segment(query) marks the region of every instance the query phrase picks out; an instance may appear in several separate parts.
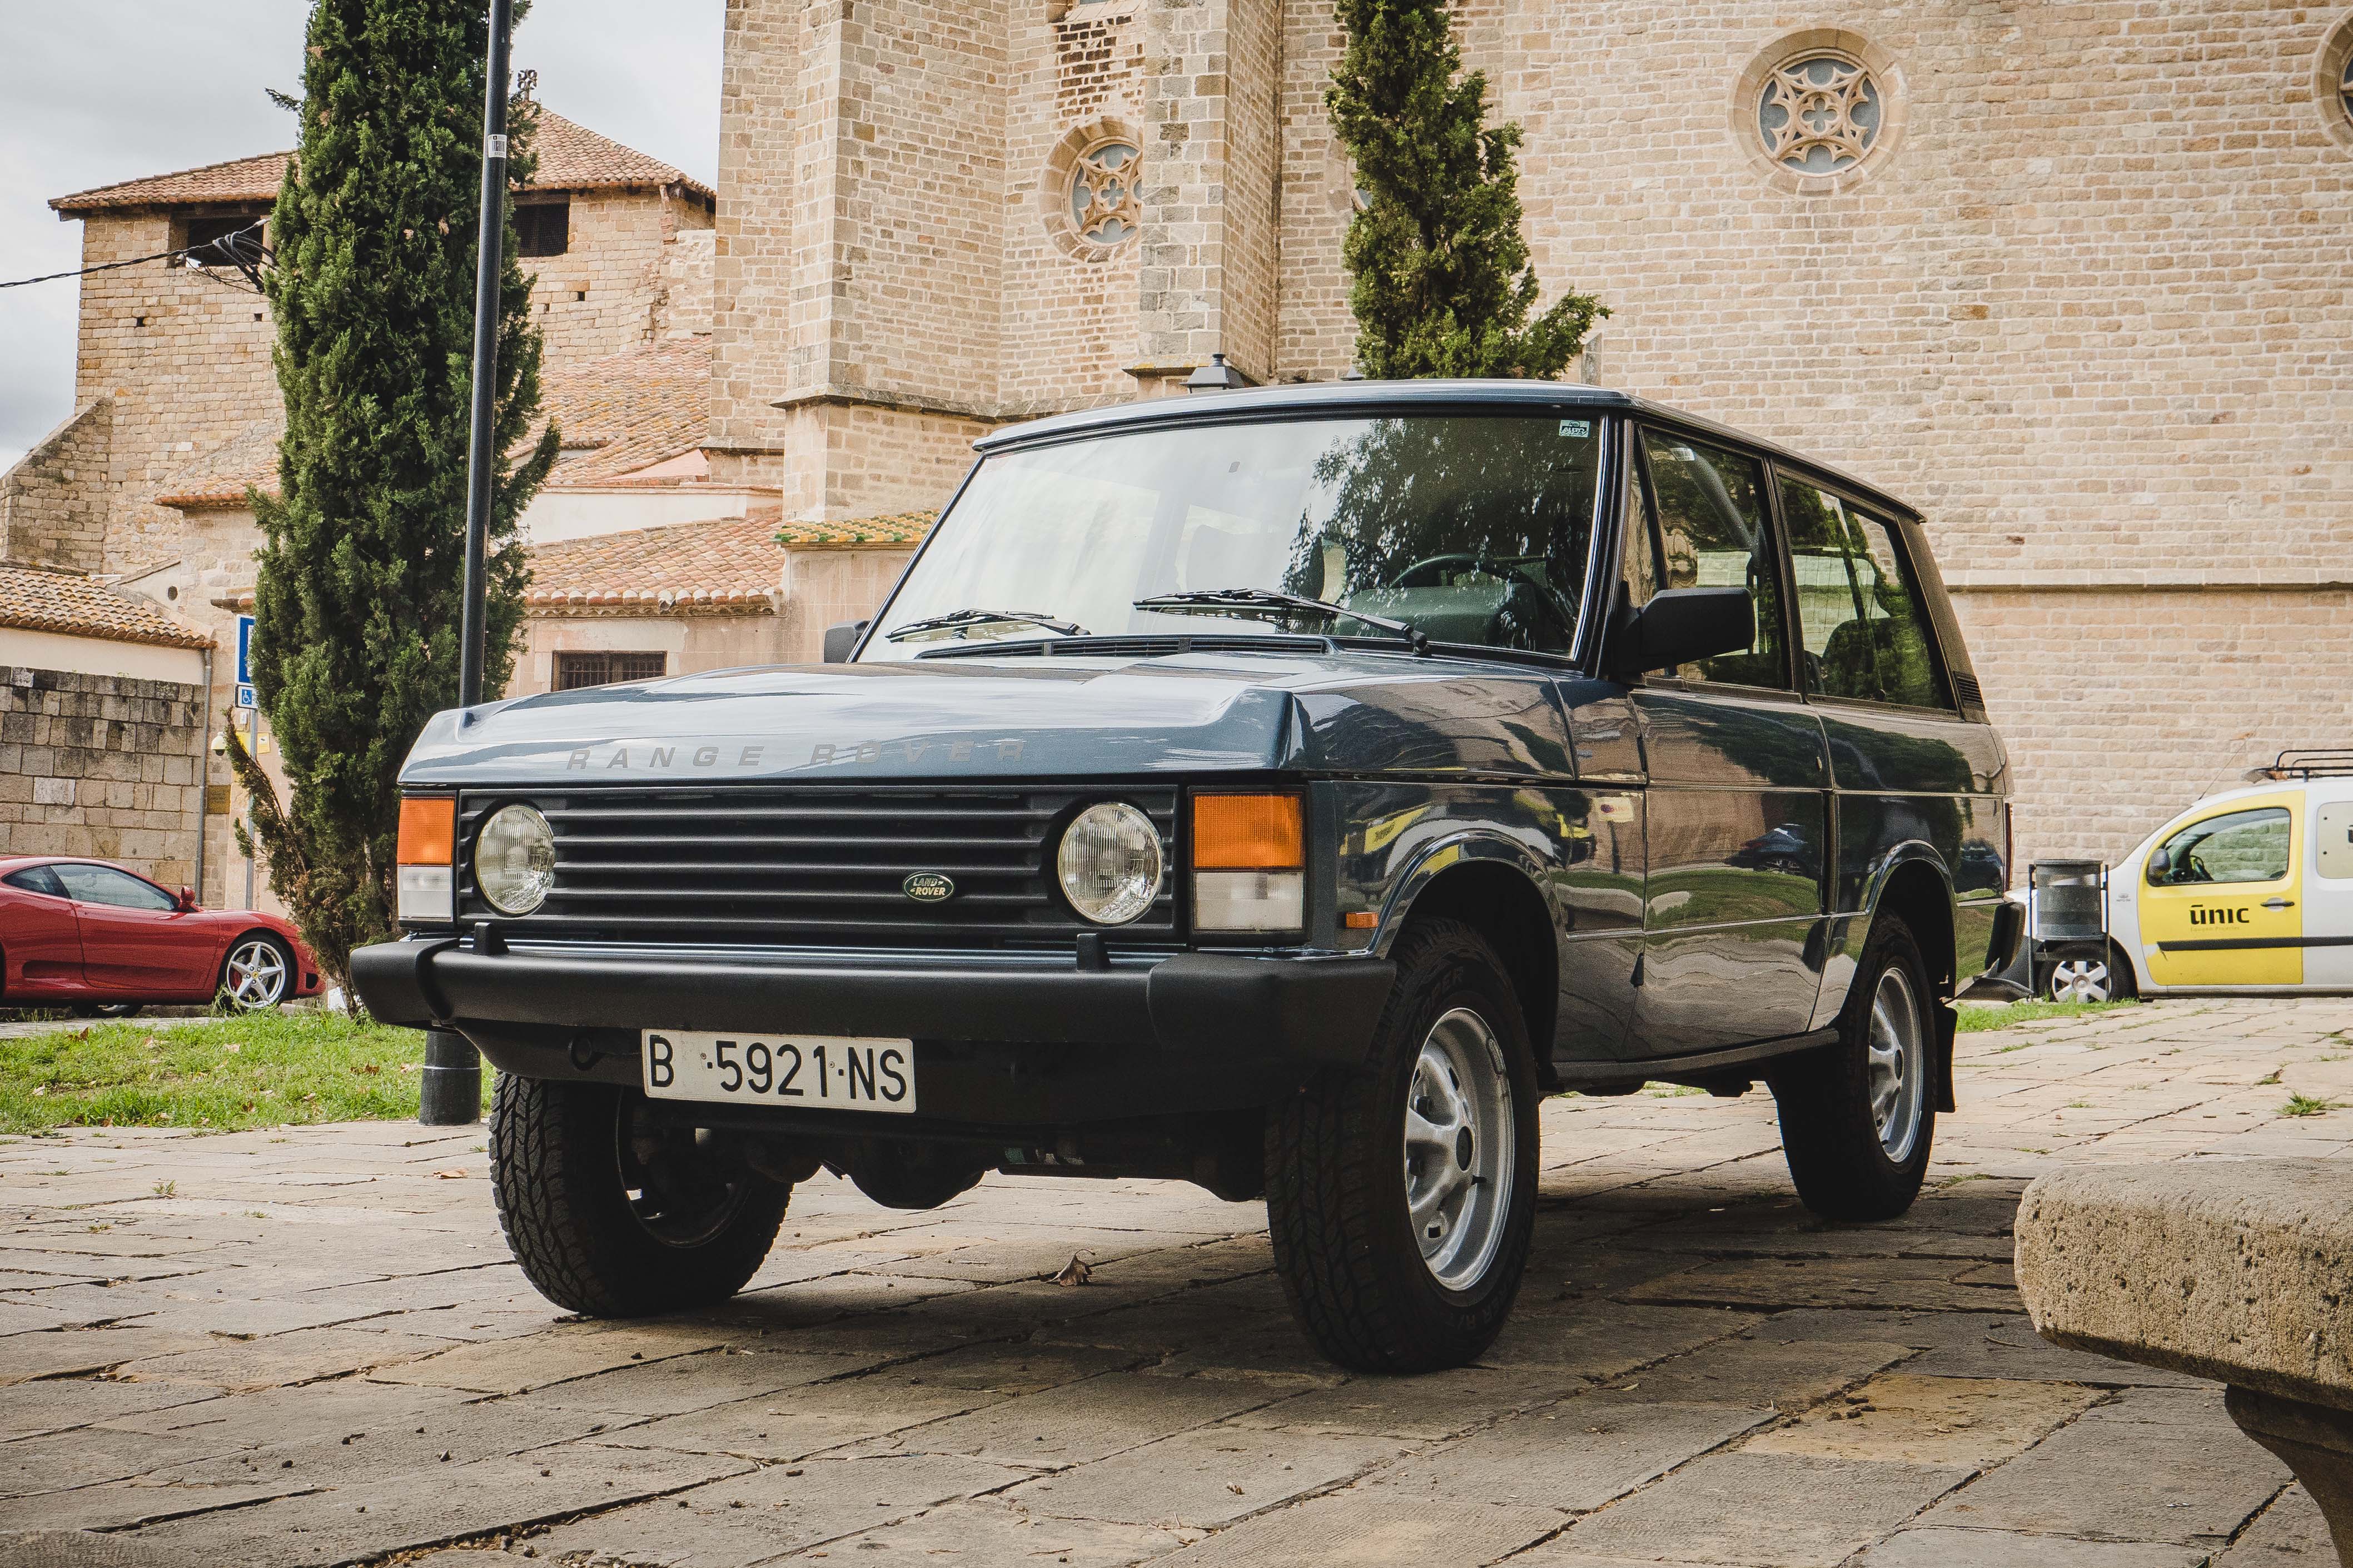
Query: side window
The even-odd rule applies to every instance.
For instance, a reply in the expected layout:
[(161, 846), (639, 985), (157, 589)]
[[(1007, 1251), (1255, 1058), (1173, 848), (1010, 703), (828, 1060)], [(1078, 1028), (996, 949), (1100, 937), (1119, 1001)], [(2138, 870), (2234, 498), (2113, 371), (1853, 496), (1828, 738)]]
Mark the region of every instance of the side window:
[(68, 896), (81, 902), (134, 909), (169, 911), (176, 907), (175, 901), (158, 889), (129, 874), (105, 867), (79, 864), (58, 864), (53, 869)]
[(2265, 882), (2284, 879), (2289, 874), (2292, 851), (2292, 817), (2285, 808), (2263, 807), (2230, 813), (2196, 823), (2175, 833), (2152, 854), (2146, 872), (2152, 886), (2170, 886)]
[(1786, 477), (1781, 483), (1783, 510), (1789, 539), (1802, 643), (1801, 662), (1809, 691), (1931, 709), (1951, 706), (1935, 668), (1920, 600), (1889, 524), (1809, 484)]
[(52, 897), (65, 897), (64, 891), (47, 867), (35, 866), (14, 872), (0, 879), (19, 889)]
[(1755, 605), (1757, 637), (1748, 651), (1713, 658), (1672, 672), (1681, 679), (1778, 688), (1786, 686), (1774, 545), (1765, 512), (1762, 470), (1756, 460), (1676, 436), (1645, 430), (1642, 440), (1660, 540), (1661, 589), (1745, 585)]

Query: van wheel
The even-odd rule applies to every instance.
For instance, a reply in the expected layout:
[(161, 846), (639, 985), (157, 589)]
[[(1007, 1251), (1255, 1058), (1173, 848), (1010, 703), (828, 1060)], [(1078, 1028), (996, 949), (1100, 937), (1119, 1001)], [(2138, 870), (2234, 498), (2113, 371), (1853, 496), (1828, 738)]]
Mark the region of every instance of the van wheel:
[(655, 1122), (643, 1095), (614, 1085), (537, 1080), (501, 1074), (490, 1121), (490, 1151), (496, 1209), (512, 1252), (534, 1288), (560, 1308), (596, 1317), (632, 1317), (712, 1305), (732, 1297), (757, 1270), (775, 1240), (792, 1187), (754, 1172), (726, 1140), (712, 1131)]
[(1356, 1370), (1404, 1373), (1462, 1365), (1487, 1349), (1506, 1319), (1525, 1268), (1532, 1232), (1538, 1100), (1532, 1054), (1517, 997), (1492, 948), (1474, 929), (1455, 921), (1430, 921), (1411, 928), (1396, 946), (1398, 978), (1374, 1035), (1367, 1071), (1320, 1073), (1267, 1118), (1267, 1204), (1277, 1269), (1299, 1324), (1329, 1359)]
[(1839, 1042), (1779, 1068), (1769, 1080), (1778, 1109), (1785, 1154), (1801, 1201), (1818, 1215), (1847, 1221), (1882, 1221), (1905, 1213), (1918, 1194), (1930, 1157), (1936, 1114), (1934, 996), (1915, 940), (1901, 918), (1883, 914), (1874, 926), (1837, 1026)]

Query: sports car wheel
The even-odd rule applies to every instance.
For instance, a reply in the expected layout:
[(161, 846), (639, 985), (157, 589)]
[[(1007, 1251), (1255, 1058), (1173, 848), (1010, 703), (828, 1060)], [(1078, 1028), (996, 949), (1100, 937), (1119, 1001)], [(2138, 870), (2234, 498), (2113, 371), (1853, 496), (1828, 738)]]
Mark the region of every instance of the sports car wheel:
[(1271, 1231), (1279, 1274), (1299, 1323), (1329, 1358), (1366, 1371), (1409, 1372), (1462, 1365), (1489, 1346), (1507, 1316), (1525, 1268), (1533, 1227), (1537, 1096), (1534, 1063), (1516, 994), (1494, 951), (1472, 927), (1444, 920), (1419, 923), (1394, 949), (1399, 974), (1375, 1034), (1366, 1071), (1326, 1071), (1277, 1107), (1267, 1121), (1267, 1186)]
[(291, 994), (294, 973), (294, 957), (284, 942), (274, 936), (243, 936), (233, 945), (224, 963), (219, 990), (222, 999), (237, 1012), (249, 1012), (276, 1006)]
[(760, 1267), (776, 1237), (792, 1187), (753, 1171), (741, 1148), (718, 1132), (657, 1118), (649, 1102), (637, 1091), (607, 1084), (543, 1081), (501, 1074), (490, 1120), (490, 1150), (496, 1209), (513, 1253), (532, 1284), (558, 1307), (598, 1317), (629, 1317), (714, 1304), (734, 1295)]

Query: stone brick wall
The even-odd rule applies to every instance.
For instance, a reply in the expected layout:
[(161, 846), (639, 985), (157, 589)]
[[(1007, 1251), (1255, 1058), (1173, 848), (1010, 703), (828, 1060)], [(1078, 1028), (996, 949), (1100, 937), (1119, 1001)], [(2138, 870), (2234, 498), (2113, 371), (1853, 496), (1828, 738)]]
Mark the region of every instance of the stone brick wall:
[(1000, 338), (989, 352), (998, 374), (996, 400), (1013, 408), (1058, 409), (1131, 397), (1136, 384), (1124, 372), (1134, 357), (1138, 250), (1133, 241), (1113, 257), (1091, 260), (1069, 241), (1067, 176), (1049, 163), (1064, 141), (1124, 127), (1136, 137), (1146, 159), (1152, 154), (1136, 122), (1145, 34), (1137, 16), (1144, 0), (1092, 0), (1052, 19), (1050, 6), (1012, 28), (1013, 81), (1007, 118), (1005, 277), (1016, 284), (1005, 289)]
[(2040, 590), (1968, 594), (1955, 599), (1971, 657), (2012, 763), (2021, 858), (2116, 858), (2198, 797), (2242, 784), (2243, 772), (2287, 749), (2344, 748), (2353, 703), (2353, 591), (2262, 591), (2222, 589), (2148, 592)]
[(0, 478), (0, 563), (43, 565), (85, 572), (96, 571), (103, 563), (106, 520), (105, 478), (112, 421), (112, 399), (102, 395), (84, 405)]
[(196, 685), (13, 667), (0, 668), (0, 854), (80, 854), (121, 862), (171, 888), (193, 883), (203, 796), (198, 765), (203, 745), (202, 692)]
[(633, 189), (572, 193), (568, 251), (561, 257), (524, 258), (521, 265), (533, 279), (531, 302), (543, 336), (545, 363), (552, 366), (602, 357), (649, 343), (665, 331), (708, 330), (707, 306), (700, 325), (689, 314), (673, 326), (668, 320), (676, 267), (686, 266), (682, 280), (691, 285), (691, 258), (676, 255), (672, 242), (681, 236), (710, 228), (711, 214), (699, 201), (649, 190)]
[[(176, 553), (176, 513), (142, 504), (170, 474), (228, 440), (274, 405), (278, 394), (269, 355), (275, 334), (265, 302), (230, 268), (194, 269), (158, 261), (89, 275), (82, 279), (75, 398), (79, 405), (111, 394), (113, 413), (106, 494), (109, 518), (104, 566), (115, 571)], [(114, 210), (90, 213), (84, 221), (83, 265), (95, 266), (163, 251), (175, 244), (173, 216), (164, 212)]]

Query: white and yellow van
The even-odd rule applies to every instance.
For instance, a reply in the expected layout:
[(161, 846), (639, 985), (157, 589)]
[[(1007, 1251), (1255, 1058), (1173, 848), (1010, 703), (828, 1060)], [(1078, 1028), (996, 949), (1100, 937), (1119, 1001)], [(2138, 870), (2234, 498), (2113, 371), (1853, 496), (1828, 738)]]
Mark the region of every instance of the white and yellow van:
[(2109, 870), (2106, 900), (2111, 956), (2127, 962), (2138, 992), (2353, 993), (2353, 753), (2284, 753), (2251, 785), (2206, 798), (2164, 825)]

